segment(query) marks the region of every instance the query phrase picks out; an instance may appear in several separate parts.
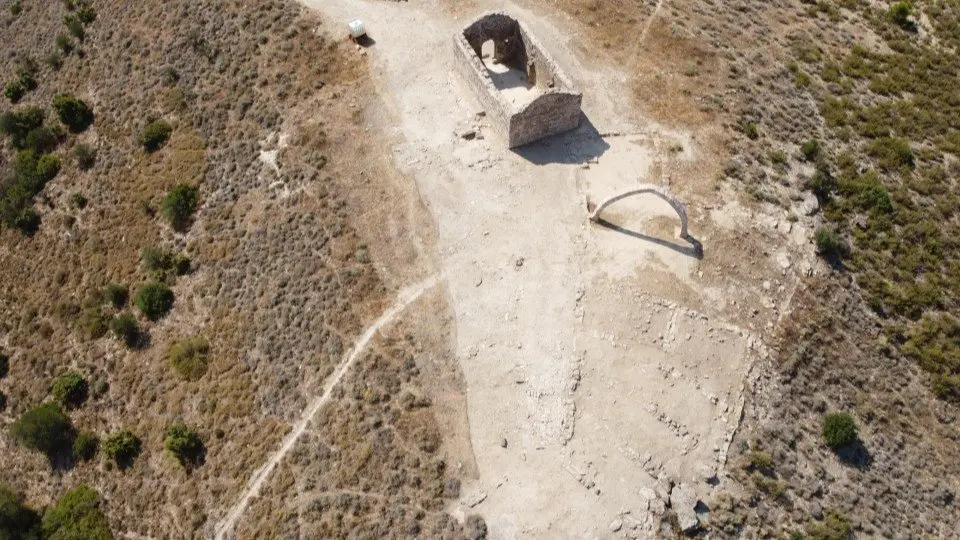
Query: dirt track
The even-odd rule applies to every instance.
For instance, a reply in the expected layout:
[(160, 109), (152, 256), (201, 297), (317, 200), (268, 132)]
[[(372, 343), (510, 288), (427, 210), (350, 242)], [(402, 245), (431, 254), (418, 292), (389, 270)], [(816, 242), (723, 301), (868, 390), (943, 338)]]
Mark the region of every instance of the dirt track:
[[(435, 260), (445, 277), (456, 325), (454, 347), (466, 380), (471, 444), (479, 476), (464, 487), (465, 496), (450, 510), (460, 516), (477, 512), (486, 519), (493, 537), (589, 537), (609, 534), (611, 525), (634, 537), (649, 534), (665, 501), (662, 485), (667, 479), (709, 489), (703, 481), (720, 470), (740, 414), (742, 385), (759, 342), (754, 334), (718, 317), (719, 313), (759, 312), (760, 296), (738, 284), (708, 277), (721, 273), (710, 253), (712, 236), (723, 236), (724, 223), (737, 222), (735, 202), (694, 200), (691, 232), (704, 246), (708, 256), (701, 261), (677, 235), (679, 223), (670, 205), (655, 197), (624, 200), (605, 211), (617, 230), (589, 224), (585, 201), (599, 200), (642, 184), (670, 185), (672, 170), (698, 170), (689, 165), (708, 158), (692, 133), (671, 131), (642, 120), (621, 93), (627, 75), (591, 57), (589, 66), (575, 51), (585, 49), (569, 24), (502, 3), (451, 15), (434, 2), (389, 3), (358, 0), (304, 1), (334, 22), (362, 18), (375, 42), (367, 51), (387, 124), (395, 126), (396, 147), (388, 148), (397, 167), (413, 181), (409, 192), (419, 193), (437, 228)], [(523, 19), (584, 91), (585, 120), (580, 130), (511, 152), (484, 122), (478, 103), (453, 70), (450, 38), (469, 18), (494, 6)], [(691, 176), (670, 186), (677, 196), (691, 198), (708, 179)], [(753, 261), (759, 273), (780, 274), (773, 257)], [(480, 139), (467, 141), (454, 134), (466, 126), (479, 127)]]

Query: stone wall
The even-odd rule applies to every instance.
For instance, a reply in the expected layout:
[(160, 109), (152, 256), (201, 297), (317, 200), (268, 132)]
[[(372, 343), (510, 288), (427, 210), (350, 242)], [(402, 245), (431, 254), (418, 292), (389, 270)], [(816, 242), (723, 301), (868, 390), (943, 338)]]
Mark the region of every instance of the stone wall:
[[(545, 137), (577, 128), (580, 123), (582, 94), (574, 88), (572, 83), (525, 25), (503, 13), (493, 12), (481, 16), (454, 36), (454, 52), (459, 70), (484, 107), (493, 126), (507, 141), (510, 148), (523, 145)], [(521, 106), (516, 106), (507, 100), (496, 87), (481, 59), (481, 46), (487, 39), (495, 42), (495, 58), (511, 68), (527, 71), (530, 82), (541, 95)]]

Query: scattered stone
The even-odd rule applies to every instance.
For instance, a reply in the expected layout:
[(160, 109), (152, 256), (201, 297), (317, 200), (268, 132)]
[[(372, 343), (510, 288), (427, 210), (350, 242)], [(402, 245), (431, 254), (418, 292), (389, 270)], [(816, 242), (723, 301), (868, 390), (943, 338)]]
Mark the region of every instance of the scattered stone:
[(505, 438), (501, 438), (500, 445), (503, 448), (507, 448), (508, 444), (508, 442), (506, 438), (504, 437)]
[(609, 525), (610, 529), (612, 532), (616, 532), (620, 531), (623, 525), (623, 523), (620, 519), (616, 519)]
[(517, 257), (515, 264), (516, 268), (521, 268), (524, 264), (525, 260), (524, 257), (519, 257), (518, 259)]
[(472, 140), (476, 138), (477, 132), (473, 129), (468, 129), (459, 133), (458, 135), (461, 139), (468, 140)]

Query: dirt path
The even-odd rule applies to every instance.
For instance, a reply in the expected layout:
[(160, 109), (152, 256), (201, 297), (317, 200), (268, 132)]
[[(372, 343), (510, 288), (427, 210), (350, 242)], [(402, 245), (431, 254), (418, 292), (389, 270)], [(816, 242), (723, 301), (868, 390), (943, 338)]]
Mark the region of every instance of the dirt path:
[(362, 334), (352, 349), (343, 359), (325, 383), (323, 392), (308, 404), (301, 417), (282, 441), (280, 446), (253, 475), (237, 501), (228, 511), (225, 517), (216, 527), (215, 538), (220, 540), (231, 536), (238, 520), (242, 517), (252, 498), (257, 496), (262, 486), (276, 467), (289, 452), (321, 408), (329, 402), (333, 390), (361, 355), (370, 341), (381, 328), (393, 321), (395, 317), (416, 300), (425, 292), (438, 284), (441, 278), (436, 274), (400, 291), (394, 303), (375, 321)]

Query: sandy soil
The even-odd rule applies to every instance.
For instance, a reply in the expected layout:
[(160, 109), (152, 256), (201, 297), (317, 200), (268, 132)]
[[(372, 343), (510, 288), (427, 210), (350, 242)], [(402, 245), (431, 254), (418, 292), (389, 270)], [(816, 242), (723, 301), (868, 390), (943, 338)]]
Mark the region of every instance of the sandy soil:
[[(389, 150), (398, 169), (410, 178), (409, 192), (418, 194), (436, 227), (435, 270), (443, 274), (454, 319), (455, 351), (467, 385), (466, 402), (474, 463), (459, 455), (464, 474), (477, 476), (465, 484), (465, 496), (450, 509), (455, 515), (482, 514), (494, 538), (606, 537), (612, 529), (632, 537), (648, 536), (669, 494), (668, 482), (686, 482), (702, 493), (711, 487), (705, 482), (721, 469), (742, 405), (742, 387), (753, 358), (764, 351), (760, 339), (764, 323), (786, 306), (800, 265), (789, 260), (802, 250), (801, 234), (773, 219), (763, 234), (780, 234), (782, 249), (765, 249), (757, 238), (737, 231), (755, 217), (724, 190), (705, 189), (712, 182), (695, 165), (711, 158), (694, 133), (673, 131), (638, 118), (620, 92), (628, 76), (596, 58), (583, 59), (577, 51), (588, 50), (567, 21), (553, 19), (508, 3), (480, 2), (480, 8), (453, 15), (433, 1), (401, 3), (358, 0), (305, 0), (333, 22), (362, 18), (375, 43), (366, 50), (382, 104), (380, 123), (394, 126), (384, 137), (397, 142)], [(502, 7), (527, 23), (584, 93), (585, 120), (580, 130), (511, 152), (485, 122), (479, 103), (454, 71), (451, 36), (476, 13)], [(586, 204), (648, 182), (666, 186), (689, 203), (692, 235), (703, 244), (706, 256), (701, 260), (677, 234), (679, 220), (669, 205), (656, 197), (628, 199), (613, 205), (603, 216), (618, 229), (596, 226), (587, 219)], [(465, 126), (478, 128), (481, 137), (469, 141), (456, 136)], [(724, 269), (739, 264), (750, 268), (739, 280)]]

